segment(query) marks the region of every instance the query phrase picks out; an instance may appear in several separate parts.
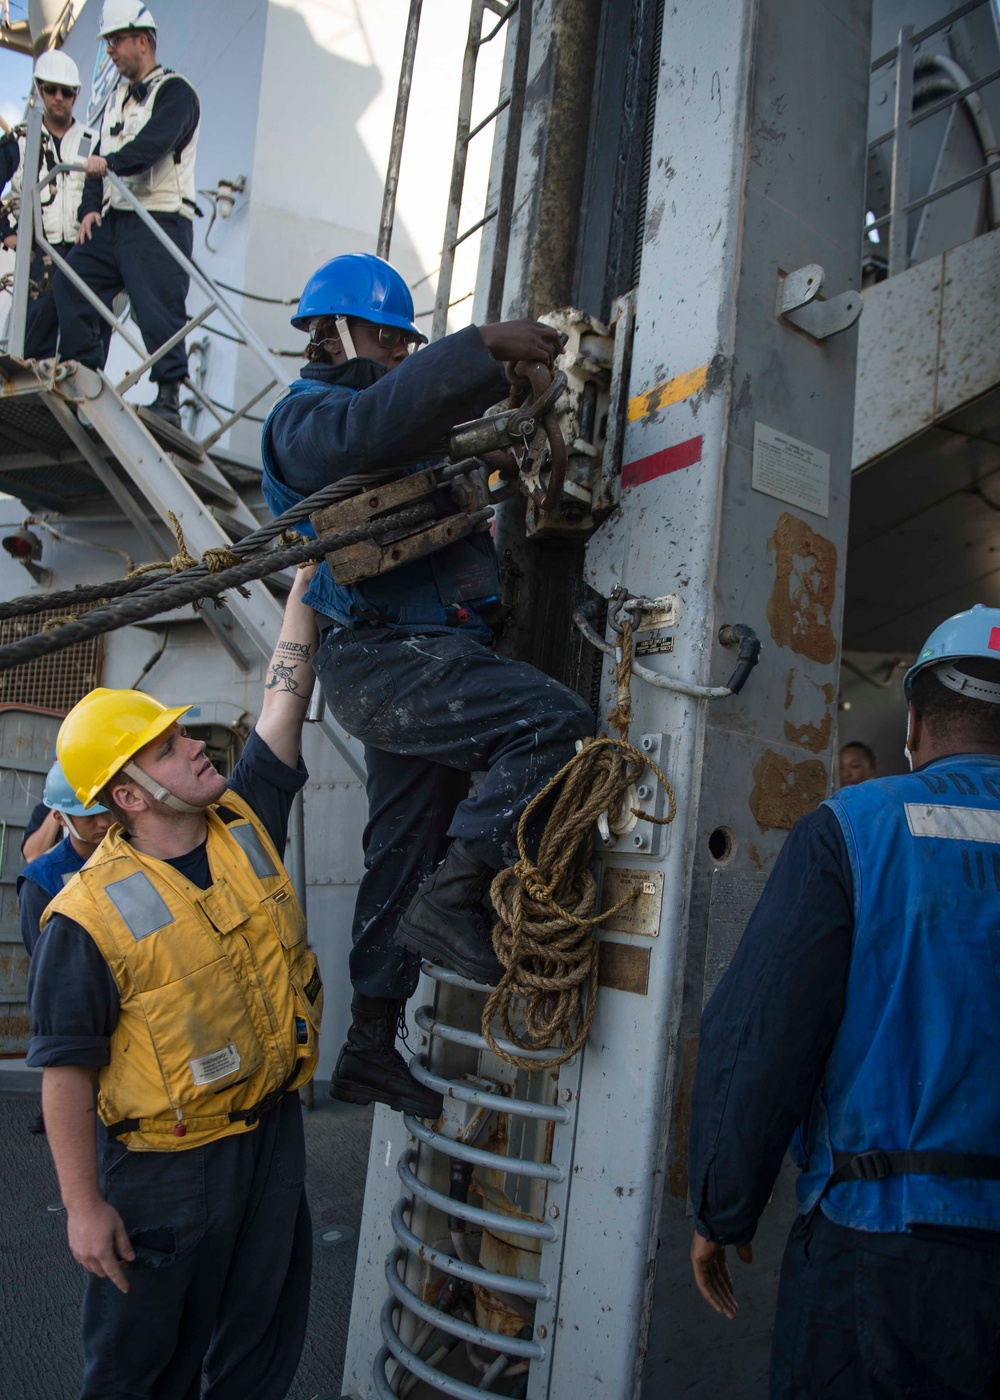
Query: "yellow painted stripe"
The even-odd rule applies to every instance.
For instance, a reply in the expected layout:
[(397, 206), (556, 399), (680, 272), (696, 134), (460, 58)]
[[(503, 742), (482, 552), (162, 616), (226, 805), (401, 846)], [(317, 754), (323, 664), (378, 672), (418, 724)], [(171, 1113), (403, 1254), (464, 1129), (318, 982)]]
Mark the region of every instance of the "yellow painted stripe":
[(630, 399), (628, 403), (627, 417), (630, 423), (651, 415), (661, 409), (690, 397), (706, 387), (709, 366), (707, 363), (654, 387)]

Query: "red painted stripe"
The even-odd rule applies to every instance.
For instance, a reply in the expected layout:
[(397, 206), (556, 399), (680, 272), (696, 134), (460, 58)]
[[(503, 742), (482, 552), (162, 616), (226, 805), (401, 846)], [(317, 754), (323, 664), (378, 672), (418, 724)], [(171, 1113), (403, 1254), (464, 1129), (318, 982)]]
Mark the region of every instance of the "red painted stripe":
[(622, 472), (622, 486), (626, 489), (690, 466), (700, 461), (702, 455), (703, 439), (700, 435), (671, 447), (624, 465)]
[(993, 627), (991, 631), (988, 645), (988, 649), (1000, 651), (1000, 627)]

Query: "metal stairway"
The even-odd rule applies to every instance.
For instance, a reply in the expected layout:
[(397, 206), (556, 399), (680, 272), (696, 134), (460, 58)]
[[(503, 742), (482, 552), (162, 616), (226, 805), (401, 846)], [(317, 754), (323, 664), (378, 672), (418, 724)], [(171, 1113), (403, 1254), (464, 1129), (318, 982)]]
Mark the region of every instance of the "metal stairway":
[[(198, 556), (252, 532), (267, 512), (260, 498), (261, 465), (219, 445), (221, 438), (262, 400), (292, 377), (229, 303), (220, 288), (167, 238), (122, 182), (109, 172), (107, 178), (172, 257), (184, 268), (204, 303), (177, 334), (148, 356), (128, 325), (101, 302), (43, 236), (40, 198), (47, 185), (71, 167), (58, 164), (22, 192), (12, 306), (4, 354), (0, 354), (0, 488), (23, 502), (29, 511), (94, 510), (130, 523), (148, 550), (150, 560), (169, 558), (177, 552), (170, 514), (179, 522), (188, 549)], [(247, 349), (263, 379), (241, 405), (223, 412), (190, 377), (186, 389), (212, 419), (211, 429), (199, 440), (123, 397), (168, 350), (217, 313), (228, 325), (231, 337)], [(116, 385), (106, 375), (69, 361), (25, 361), (22, 356), (29, 287), (30, 249), (38, 245), (140, 359)], [(257, 651), (269, 659), (281, 624), (283, 605), (276, 593), (287, 591), (288, 579), (277, 577), (228, 594), (223, 607), (201, 610), (200, 618), (243, 671)], [(318, 724), (357, 776), (364, 774), (360, 745), (318, 714)], [(27, 114), (25, 171), (38, 169), (42, 111), (33, 97)]]

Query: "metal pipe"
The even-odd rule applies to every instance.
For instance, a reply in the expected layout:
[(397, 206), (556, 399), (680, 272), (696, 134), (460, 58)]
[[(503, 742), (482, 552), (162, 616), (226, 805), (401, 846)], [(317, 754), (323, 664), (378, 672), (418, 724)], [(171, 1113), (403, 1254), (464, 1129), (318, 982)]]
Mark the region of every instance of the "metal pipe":
[(446, 333), (448, 313), (466, 168), (478, 49), (484, 10), (483, 0), (472, 0), (468, 35), (463, 64), (449, 199), (430, 340), (437, 340)]
[(397, 1165), (397, 1174), (405, 1190), (443, 1213), (459, 1217), (471, 1224), (543, 1241), (556, 1241), (559, 1232), (551, 1223), (518, 1216), (507, 1216), (457, 1201), (435, 1190), (419, 1179), (411, 1169), (417, 1155), (415, 1149), (408, 1148)]
[(891, 180), (888, 276), (892, 277), (905, 270), (908, 263), (909, 233), (909, 221), (905, 207), (909, 198), (912, 138), (911, 118), (913, 101), (913, 25), (905, 25), (900, 29), (896, 70), (894, 117), (895, 134)]
[(421, 14), (422, 0), (410, 0), (394, 117), (377, 246), (377, 255), (388, 260), (390, 249), (408, 106), (412, 81)]
[(7, 343), (7, 353), (17, 358), (23, 358), (35, 230), (34, 225), (37, 217), (39, 233), (41, 229), (40, 211), (36, 210), (29, 186), (27, 172), (37, 172), (40, 163), (42, 138), (43, 106), (33, 82), (27, 110), (24, 161), (22, 169), (22, 192), (17, 231), (17, 247)]
[(530, 1159), (509, 1157), (465, 1144), (429, 1129), (418, 1119), (405, 1113), (404, 1122), (409, 1132), (426, 1145), (442, 1154), (491, 1170), (553, 1182), (562, 1182), (565, 1178), (565, 1172), (558, 1164), (540, 1162)]
[(394, 1206), (391, 1218), (392, 1228), (401, 1245), (413, 1256), (450, 1275), (468, 1283), (528, 1299), (549, 1301), (552, 1292), (544, 1281), (527, 1280), (490, 1270), (441, 1253), (420, 1239), (404, 1221), (403, 1214), (407, 1203), (401, 1199)]
[(305, 912), (307, 895), (305, 853), (303, 795), (301, 789), (293, 799), (289, 812), (288, 829), (288, 860), (287, 867), (293, 888), (303, 912)]
[(564, 1123), (569, 1121), (569, 1111), (560, 1105), (551, 1106), (508, 1097), (502, 1094), (470, 1088), (433, 1073), (428, 1067), (426, 1055), (418, 1054), (411, 1059), (409, 1068), (411, 1073), (419, 1082), (443, 1095), (477, 1107), (484, 1107), (499, 1113), (538, 1120)]
[[(708, 687), (672, 679), (641, 665), (633, 658), (631, 669), (632, 673), (659, 688), (697, 699), (718, 699), (727, 698), (734, 693), (729, 687)], [(577, 608), (572, 615), (574, 623), (590, 644), (603, 653), (617, 660), (617, 648), (600, 637), (584, 616), (583, 609)]]
[[(968, 2), (951, 10), (940, 19), (923, 29), (912, 35), (913, 45), (918, 44), (956, 22), (970, 13), (989, 3), (991, 0), (968, 0)], [(882, 67), (891, 63), (898, 56), (900, 49), (896, 47), (885, 52), (872, 62), (871, 69), (873, 73)]]
[(409, 1289), (398, 1272), (397, 1265), (405, 1259), (405, 1251), (397, 1245), (390, 1254), (385, 1264), (385, 1277), (397, 1301), (420, 1320), (432, 1322), (443, 1331), (489, 1350), (531, 1360), (541, 1360), (546, 1352), (540, 1343), (510, 1337), (468, 1324), (442, 1313)]
[[(492, 1051), (491, 1047), (482, 1035), (475, 1032), (460, 1029), (435, 1020), (429, 1006), (418, 1007), (415, 1013), (415, 1021), (420, 1029), (432, 1033), (449, 1042), (484, 1051)], [(559, 1057), (561, 1051), (557, 1049), (533, 1050), (524, 1050), (507, 1040), (497, 1037), (496, 1044), (499, 1048), (513, 1054), (538, 1062), (539, 1068), (544, 1068), (546, 1063)]]

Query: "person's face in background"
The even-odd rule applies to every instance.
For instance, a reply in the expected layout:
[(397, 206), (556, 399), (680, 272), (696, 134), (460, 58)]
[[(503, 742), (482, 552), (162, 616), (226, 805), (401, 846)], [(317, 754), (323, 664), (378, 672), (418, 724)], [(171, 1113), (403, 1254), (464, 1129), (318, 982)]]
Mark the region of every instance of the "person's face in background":
[(856, 785), (877, 776), (877, 765), (872, 763), (865, 751), (856, 745), (849, 744), (842, 749), (839, 758), (839, 784), (840, 788)]

